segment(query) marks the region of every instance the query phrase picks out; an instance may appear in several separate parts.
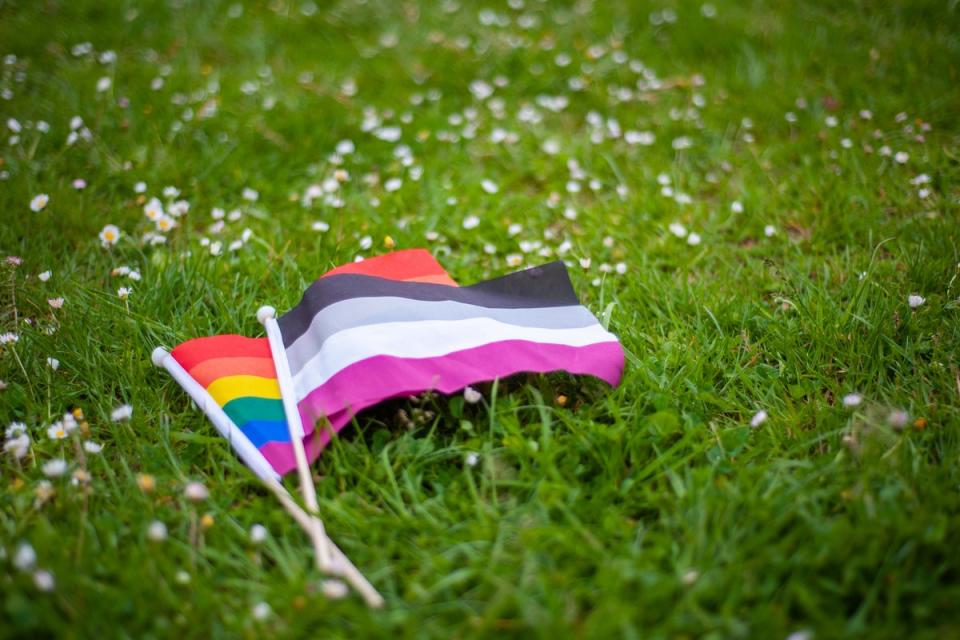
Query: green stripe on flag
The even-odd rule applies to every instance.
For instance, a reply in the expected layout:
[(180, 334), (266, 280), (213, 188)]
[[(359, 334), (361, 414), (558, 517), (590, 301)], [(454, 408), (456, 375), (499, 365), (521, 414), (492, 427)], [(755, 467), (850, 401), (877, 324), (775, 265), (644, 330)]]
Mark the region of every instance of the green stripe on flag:
[(272, 399), (249, 396), (235, 399), (224, 405), (223, 410), (239, 428), (249, 421), (284, 421), (285, 417), (281, 399)]

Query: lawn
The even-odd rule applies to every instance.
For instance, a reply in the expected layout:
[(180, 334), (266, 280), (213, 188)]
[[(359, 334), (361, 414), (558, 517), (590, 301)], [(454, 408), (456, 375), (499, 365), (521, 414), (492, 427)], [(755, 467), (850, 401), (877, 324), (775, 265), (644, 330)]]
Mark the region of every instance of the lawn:
[[(943, 638), (960, 636), (960, 318), (960, 9), (956, 2), (643, 2), (284, 0), (244, 4), (183, 0), (149, 2), (0, 2), (0, 427), (6, 430), (0, 489), (0, 637), (314, 637)], [(395, 401), (361, 413), (313, 466), (326, 529), (387, 600), (383, 610), (369, 610), (357, 596), (328, 598), (307, 538), (167, 374), (149, 363), (152, 349), (218, 333), (263, 334), (254, 314), (263, 303), (289, 310), (315, 278), (338, 264), (412, 246), (428, 248), (458, 282), (469, 283), (562, 258), (582, 300), (620, 338), (628, 358), (621, 386), (561, 374), (515, 377), (480, 386), (481, 402), (441, 396)], [(206, 486), (210, 498), (191, 503), (183, 488), (193, 480)], [(76, 429), (58, 439), (65, 412), (76, 412)]]

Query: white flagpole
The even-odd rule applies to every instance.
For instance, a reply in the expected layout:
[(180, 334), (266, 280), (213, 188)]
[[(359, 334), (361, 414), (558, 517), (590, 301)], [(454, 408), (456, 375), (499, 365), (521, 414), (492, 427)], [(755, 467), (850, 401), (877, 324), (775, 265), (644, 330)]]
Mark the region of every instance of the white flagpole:
[(330, 554), (323, 524), (319, 516), (319, 510), (316, 492), (303, 444), (304, 430), (294, 394), (293, 383), (281, 333), (276, 320), (276, 312), (273, 307), (263, 306), (257, 312), (257, 319), (265, 327), (281, 393), (284, 410), (295, 457), (304, 502), (307, 510), (314, 518), (310, 532), (321, 570), (331, 572)]
[[(240, 458), (278, 499), (284, 507), (308, 534), (313, 530), (313, 519), (296, 502), (279, 480), (279, 476), (259, 451), (235, 425), (208, 393), (165, 349), (158, 347), (153, 352), (151, 358), (154, 365), (165, 368), (188, 394), (234, 449)], [(330, 539), (326, 538), (335, 572), (345, 578), (371, 607), (381, 607), (384, 602), (383, 598), (349, 559)]]
[[(327, 542), (330, 548), (334, 572), (344, 578), (364, 599), (368, 606), (379, 609), (384, 603), (384, 599), (342, 551), (327, 537)], [(271, 478), (265, 479), (264, 483), (277, 496), (281, 503), (305, 531), (309, 532), (315, 519), (300, 508), (280, 482)]]

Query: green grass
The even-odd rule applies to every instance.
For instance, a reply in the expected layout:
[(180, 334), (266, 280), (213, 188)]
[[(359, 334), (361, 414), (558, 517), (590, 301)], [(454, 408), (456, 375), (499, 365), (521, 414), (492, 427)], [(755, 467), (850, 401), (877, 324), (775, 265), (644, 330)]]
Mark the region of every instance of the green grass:
[[(960, 11), (956, 2), (715, 2), (716, 18), (703, 17), (699, 4), (673, 3), (677, 21), (660, 25), (661, 2), (471, 3), (317, 2), (247, 4), (231, 18), (228, 2), (173, 2), (0, 2), (0, 54), (17, 56), (0, 67), (0, 120), (20, 121), (19, 142), (0, 145), (0, 256), (20, 255), (21, 266), (0, 265), (0, 332), (16, 332), (20, 341), (0, 347), (0, 425), (23, 421), (33, 442), (27, 457), (0, 461), (0, 637), (245, 637), (314, 635), (348, 637), (783, 637), (804, 629), (816, 637), (955, 637), (960, 631), (959, 321)], [(325, 600), (307, 539), (236, 458), (176, 384), (148, 362), (153, 347), (226, 331), (260, 335), (254, 311), (265, 302), (287, 310), (317, 275), (356, 256), (381, 253), (386, 235), (400, 248), (427, 246), (461, 283), (503, 274), (522, 240), (555, 250), (565, 240), (577, 292), (623, 341), (629, 364), (620, 388), (560, 374), (513, 379), (482, 387), (484, 403), (467, 406), (460, 397), (427, 400), (435, 418), (410, 430), (398, 416), (405, 400), (364, 412), (314, 465), (324, 518), (331, 535), (388, 599), (383, 611), (369, 611), (358, 598)], [(140, 180), (152, 197), (174, 184), (191, 206), (162, 246), (140, 241), (151, 228), (133, 186)], [(80, 463), (76, 439), (51, 441), (45, 428), (75, 406), (84, 411), (101, 454), (87, 454), (88, 488), (69, 482)], [(333, 175), (329, 157), (340, 139), (353, 140), (340, 208), (299, 202), (306, 188)], [(186, 479), (203, 480), (212, 495), (198, 510), (216, 521), (197, 546), (188, 539), (194, 509), (182, 496)], [(590, 111), (657, 138), (650, 147), (608, 137), (593, 144)], [(11, 558), (25, 541), (55, 578), (55, 590), (43, 594)], [(365, 108), (403, 129), (399, 143), (383, 141), (362, 130)], [(469, 82), (499, 78), (503, 117), (470, 94)], [(60, 456), (71, 465), (42, 502), (43, 463)], [(244, 212), (217, 236), (209, 231), (214, 206)], [(638, 74), (615, 51), (655, 72), (660, 88), (638, 91)], [(106, 223), (118, 225), (124, 237), (108, 250), (96, 236)], [(82, 117), (91, 139), (65, 145), (75, 115)], [(566, 192), (574, 157), (585, 175), (580, 193)], [(538, 104), (537, 96), (567, 96), (570, 104), (556, 113)], [(667, 231), (673, 221), (702, 236), (693, 246)], [(419, 181), (394, 153), (398, 143), (410, 146)], [(109, 413), (124, 402), (133, 405), (132, 421), (112, 423)], [(246, 533), (257, 522), (272, 535), (258, 548)], [(167, 541), (147, 540), (152, 520), (167, 524)], [(661, 195), (660, 173), (691, 203)], [(110, 271), (123, 264), (143, 274), (137, 283)], [(879, 152), (883, 145), (910, 154), (904, 165)], [(497, 126), (517, 136), (513, 144), (490, 141)], [(202, 238), (223, 240), (223, 255), (212, 257)], [(137, 487), (141, 472), (157, 478), (152, 494)], [(910, 416), (902, 431), (887, 421), (896, 409)], [(537, 109), (539, 122), (517, 120), (524, 104)], [(51, 200), (39, 214), (27, 205), (40, 192)], [(226, 249), (246, 228), (253, 233), (240, 250)], [(87, 40), (95, 52), (75, 57), (70, 48)], [(864, 403), (847, 409), (840, 399), (856, 391)], [(251, 612), (262, 601), (273, 613), (261, 622)], [(260, 192), (255, 204), (241, 199), (245, 186)], [(393, 176), (404, 180), (395, 193), (382, 187)], [(461, 224), (470, 213), (481, 217), (475, 230)], [(126, 304), (115, 293), (123, 285), (134, 289)], [(553, 260), (531, 251), (523, 264)], [(626, 274), (599, 270), (623, 262)], [(115, 50), (115, 64), (95, 59)], [(760, 409), (770, 418), (749, 426)], [(672, 149), (682, 135), (692, 147)]]

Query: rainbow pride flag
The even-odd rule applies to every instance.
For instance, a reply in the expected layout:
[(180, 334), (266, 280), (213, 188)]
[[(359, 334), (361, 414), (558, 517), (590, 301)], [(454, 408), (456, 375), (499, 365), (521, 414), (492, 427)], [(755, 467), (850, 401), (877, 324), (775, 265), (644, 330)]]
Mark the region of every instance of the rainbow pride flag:
[[(232, 334), (191, 339), (175, 347), (170, 354), (182, 368), (206, 393), (213, 404), (219, 407), (232, 424), (231, 438), (247, 440), (242, 443), (249, 456), (256, 457), (256, 450), (262, 458), (257, 466), (271, 468), (281, 476), (296, 467), (275, 367), (267, 338), (251, 338)], [(400, 251), (338, 267), (324, 274), (322, 278), (346, 274), (363, 275), (388, 280), (430, 283), (445, 286), (457, 286), (455, 282), (429, 252), (421, 249)], [(322, 448), (314, 445), (315, 436), (309, 435), (304, 442), (312, 461)], [(315, 421), (310, 421), (307, 433), (312, 435)]]
[[(342, 266), (323, 275), (307, 289), (299, 305), (277, 319), (292, 386), (291, 393), (302, 423), (307, 459), (314, 461), (333, 433), (342, 429), (359, 411), (388, 399), (432, 391), (451, 393), (467, 386), (523, 372), (563, 371), (594, 376), (618, 385), (624, 365), (624, 353), (616, 337), (605, 330), (589, 310), (579, 304), (563, 263), (556, 262), (461, 288), (426, 250), (407, 250)], [(268, 339), (227, 335), (189, 340), (170, 353), (189, 378), (194, 397), (202, 388), (205, 410), (214, 422), (230, 421), (224, 432), (247, 463), (282, 476), (296, 467), (278, 379)]]

